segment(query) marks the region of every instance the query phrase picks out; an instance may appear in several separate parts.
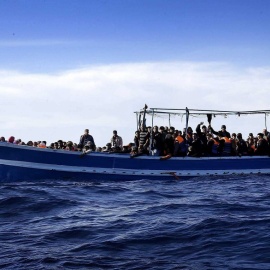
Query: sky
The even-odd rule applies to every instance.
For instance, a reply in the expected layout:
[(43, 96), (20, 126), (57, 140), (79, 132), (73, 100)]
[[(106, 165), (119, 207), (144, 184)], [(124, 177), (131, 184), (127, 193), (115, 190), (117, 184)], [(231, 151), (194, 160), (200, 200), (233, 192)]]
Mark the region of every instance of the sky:
[[(0, 136), (8, 137), (12, 135), (25, 141), (32, 140), (45, 140), (51, 143), (59, 139), (77, 141), (85, 128), (89, 129), (98, 146), (104, 146), (110, 139), (115, 128), (126, 144), (132, 142), (136, 128), (136, 117), (134, 112), (142, 108), (145, 103), (150, 107), (210, 109), (217, 110), (250, 110), (269, 109), (270, 89), (270, 1), (266, 0), (140, 0), (101, 0), (97, 1), (49, 0), (0, 0)], [(246, 136), (249, 132), (258, 133), (265, 127), (264, 116), (214, 118), (212, 124), (217, 130), (224, 122), (230, 132), (241, 132)], [(180, 118), (173, 118), (170, 123), (178, 129), (183, 129), (185, 122)], [(168, 125), (168, 118), (156, 118), (153, 124)], [(190, 119), (190, 124), (194, 129), (198, 123), (207, 119)], [(269, 116), (266, 124), (270, 126)], [(146, 124), (151, 124), (150, 118)]]

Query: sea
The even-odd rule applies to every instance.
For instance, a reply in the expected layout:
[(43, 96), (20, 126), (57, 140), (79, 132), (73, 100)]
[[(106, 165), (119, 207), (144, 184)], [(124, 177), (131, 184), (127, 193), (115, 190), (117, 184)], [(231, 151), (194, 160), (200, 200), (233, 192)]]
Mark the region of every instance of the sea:
[(110, 181), (64, 181), (60, 179), (22, 182), (0, 183), (0, 269), (155, 269), (270, 269), (270, 176), (231, 176), (221, 177), (217, 176), (185, 180), (179, 179), (166, 180)]

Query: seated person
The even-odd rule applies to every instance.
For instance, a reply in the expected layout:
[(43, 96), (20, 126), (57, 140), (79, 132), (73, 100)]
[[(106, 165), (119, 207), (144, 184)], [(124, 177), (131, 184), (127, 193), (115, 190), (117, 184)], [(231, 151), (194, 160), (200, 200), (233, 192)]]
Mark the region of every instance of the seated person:
[(123, 146), (123, 142), (122, 138), (118, 135), (116, 130), (114, 130), (113, 133), (113, 137), (111, 139), (111, 144), (112, 148), (120, 148), (120, 152)]

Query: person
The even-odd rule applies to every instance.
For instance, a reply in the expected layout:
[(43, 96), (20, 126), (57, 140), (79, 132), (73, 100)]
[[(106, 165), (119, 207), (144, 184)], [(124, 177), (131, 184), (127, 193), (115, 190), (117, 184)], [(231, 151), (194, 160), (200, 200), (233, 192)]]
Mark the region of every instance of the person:
[(41, 143), (37, 146), (40, 148), (46, 148), (46, 141), (44, 141), (40, 142)]
[(137, 131), (135, 131), (135, 135), (134, 140), (135, 147), (137, 147), (138, 149), (139, 145), (140, 137), (140, 133), (137, 129)]
[(237, 142), (238, 142), (237, 138), (236, 133), (232, 133), (230, 140), (231, 142), (231, 152), (234, 157), (237, 153)]
[[(230, 137), (223, 137), (224, 133), (225, 132), (219, 131), (221, 132), (218, 132), (219, 151), (219, 153), (223, 156), (228, 156), (232, 154), (232, 143), (230, 139), (228, 138)], [(226, 127), (225, 128), (226, 130)]]
[(264, 134), (262, 133), (258, 133), (258, 137), (257, 148), (255, 152), (256, 155), (267, 155), (269, 152), (268, 146), (269, 147), (267, 142), (264, 138)]
[(215, 135), (221, 135), (221, 137), (225, 137), (229, 139), (231, 137), (230, 133), (226, 130), (226, 125), (222, 125), (221, 128), (222, 129), (218, 132), (215, 131), (211, 125), (209, 125), (209, 129), (211, 129), (211, 133), (213, 133)]
[(33, 142), (32, 141), (28, 141), (27, 144), (27, 146), (29, 146), (33, 147)]
[(158, 156), (162, 153), (163, 147), (163, 138), (162, 134), (158, 131), (158, 126), (154, 126), (153, 129), (152, 135), (152, 139), (151, 154), (154, 156)]
[(263, 129), (264, 140), (265, 139), (269, 144), (270, 140), (270, 132), (267, 131), (267, 129)]
[(170, 133), (168, 133), (165, 138), (164, 145), (164, 152), (165, 156), (160, 158), (162, 159), (160, 160), (163, 160), (171, 158), (174, 153), (174, 142), (173, 135)]
[(5, 137), (1, 137), (0, 140), (0, 142), (6, 142), (5, 139)]
[(104, 148), (103, 152), (112, 152), (113, 151), (112, 148), (112, 144), (111, 143), (107, 143), (105, 149)]
[(210, 156), (215, 156), (219, 155), (219, 142), (215, 139), (214, 139), (212, 134), (208, 133), (206, 137), (207, 137), (207, 155)]
[[(205, 125), (204, 124), (203, 126), (204, 122), (201, 122), (197, 125), (196, 130), (197, 135), (201, 141), (203, 145), (203, 147), (202, 152), (205, 153), (207, 152), (206, 147), (207, 149), (207, 139), (206, 137), (207, 133), (207, 129)], [(202, 126), (202, 131), (201, 128), (201, 124)]]
[(189, 127), (188, 126), (187, 131), (184, 137), (185, 137), (187, 144), (190, 144), (191, 143), (193, 139), (192, 138), (193, 131), (191, 127)]
[(184, 157), (185, 155), (186, 157), (187, 147), (186, 143), (183, 137), (180, 132), (179, 132), (175, 134), (174, 151), (174, 156), (179, 156)]
[(65, 150), (68, 151), (74, 151), (73, 144), (73, 142), (72, 141), (68, 141), (66, 145), (66, 146)]
[(142, 152), (147, 154), (149, 153), (148, 151), (148, 147), (150, 143), (150, 133), (148, 131), (147, 132), (145, 127), (142, 123), (140, 130), (140, 134), (139, 147), (139, 151), (143, 151)]
[(243, 155), (247, 155), (248, 153), (248, 148), (246, 142), (243, 140), (242, 135), (243, 134), (239, 133), (237, 135), (238, 142), (237, 140), (237, 149), (238, 155), (242, 156)]
[(254, 155), (254, 154), (256, 150), (254, 142), (254, 139), (252, 138), (248, 138), (247, 142), (248, 154), (249, 155)]
[(14, 136), (10, 136), (7, 142), (13, 144), (15, 140), (15, 137)]
[(94, 148), (95, 150), (95, 143), (93, 138), (89, 133), (89, 129), (85, 129), (85, 131), (83, 135), (81, 135), (79, 144), (79, 148), (83, 148), (89, 141), (91, 144), (93, 149)]
[(203, 146), (201, 141), (195, 132), (194, 134), (193, 132), (192, 136), (192, 140), (190, 144), (189, 143), (188, 152), (188, 156), (197, 157), (203, 156), (202, 155), (202, 146)]
[(111, 144), (112, 148), (118, 149), (119, 147), (121, 152), (123, 146), (123, 142), (122, 138), (118, 135), (116, 130), (114, 130), (113, 133), (113, 137), (111, 139)]

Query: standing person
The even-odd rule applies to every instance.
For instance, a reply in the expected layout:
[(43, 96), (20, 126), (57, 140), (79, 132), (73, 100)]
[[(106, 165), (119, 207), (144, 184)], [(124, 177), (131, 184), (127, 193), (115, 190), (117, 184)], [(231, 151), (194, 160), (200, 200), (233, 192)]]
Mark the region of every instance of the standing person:
[(269, 144), (270, 140), (270, 132), (267, 131), (267, 129), (263, 129), (263, 133), (264, 137), (263, 137)]
[(94, 150), (95, 149), (95, 145), (93, 137), (89, 134), (89, 129), (85, 129), (85, 130), (84, 134), (80, 137), (79, 147), (80, 146), (79, 148), (83, 148), (89, 141), (92, 146)]
[(114, 130), (113, 133), (113, 137), (111, 139), (111, 144), (112, 148), (119, 149), (119, 147), (121, 151), (123, 146), (123, 141), (121, 137), (119, 136), (118, 135), (116, 130)]
[(141, 132), (137, 131), (135, 133), (134, 141), (135, 147), (139, 148), (140, 137), (140, 133)]
[(141, 127), (140, 132), (139, 151), (143, 151), (141, 152), (146, 153), (148, 154), (149, 152), (148, 153), (148, 148), (150, 141), (150, 134), (146, 129), (142, 123)]
[[(205, 125), (204, 124), (203, 126), (204, 122), (200, 122), (197, 126), (196, 130), (197, 134), (197, 135), (201, 141), (203, 145), (202, 152), (202, 153), (206, 153), (207, 151), (207, 139), (206, 135), (207, 133), (207, 129)], [(203, 125), (202, 127), (202, 131), (200, 127), (200, 126)]]
[(202, 156), (202, 151), (203, 145), (200, 139), (195, 132), (194, 134), (193, 132), (192, 136), (192, 140), (188, 149), (189, 150), (188, 153), (189, 156), (198, 157)]
[(255, 152), (256, 155), (266, 155), (270, 152), (267, 151), (269, 151), (267, 142), (264, 138), (264, 134), (262, 133), (258, 133), (258, 139), (257, 148)]
[(216, 135), (218, 135), (222, 137), (225, 137), (229, 139), (231, 137), (230, 133), (226, 130), (226, 125), (222, 125), (221, 128), (222, 129), (218, 132), (214, 131), (214, 130), (210, 124), (209, 127), (210, 128), (212, 133)]
[(154, 126), (153, 128), (152, 139), (152, 149), (151, 154), (154, 156), (158, 156), (162, 153), (163, 147), (163, 136), (158, 130), (158, 126)]

